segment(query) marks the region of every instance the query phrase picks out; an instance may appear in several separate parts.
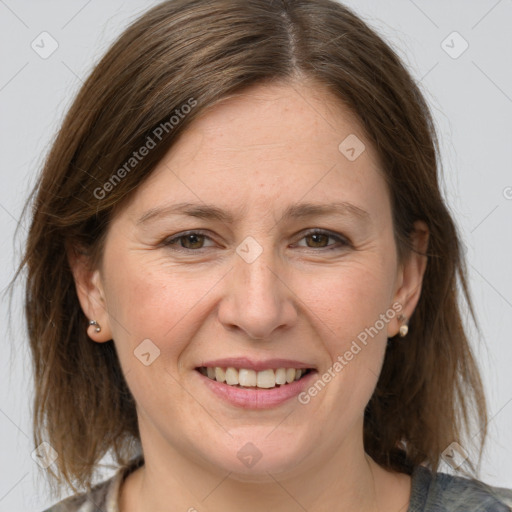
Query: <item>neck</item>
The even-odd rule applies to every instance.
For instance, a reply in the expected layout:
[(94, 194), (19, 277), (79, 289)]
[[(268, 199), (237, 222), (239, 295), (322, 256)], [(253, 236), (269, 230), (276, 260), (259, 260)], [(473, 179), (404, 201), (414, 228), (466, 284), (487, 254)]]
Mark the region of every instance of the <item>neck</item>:
[[(384, 470), (365, 454), (362, 443), (362, 425), (357, 425), (361, 435), (352, 436), (339, 446), (337, 451), (320, 460), (301, 461), (290, 469), (279, 471), (261, 471), (250, 476), (224, 471), (202, 460), (197, 460), (185, 451), (177, 450), (161, 438), (156, 442), (155, 432), (141, 426), (141, 437), (145, 464), (128, 477), (122, 490), (119, 509), (123, 512), (142, 512), (158, 510), (180, 510), (192, 512), (210, 510), (259, 512), (263, 509), (274, 509), (284, 512), (303, 510), (314, 512), (331, 509), (335, 510), (369, 512), (380, 510), (407, 510), (410, 480), (406, 475), (393, 474)], [(144, 439), (151, 439), (152, 443), (144, 443)]]

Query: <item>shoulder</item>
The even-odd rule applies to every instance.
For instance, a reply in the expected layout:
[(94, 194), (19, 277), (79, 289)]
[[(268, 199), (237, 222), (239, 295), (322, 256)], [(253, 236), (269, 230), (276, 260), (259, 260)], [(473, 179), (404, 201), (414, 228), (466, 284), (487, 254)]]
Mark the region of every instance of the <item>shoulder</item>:
[(122, 481), (128, 472), (127, 468), (121, 468), (110, 478), (92, 487), (89, 492), (77, 494), (69, 497), (57, 503), (43, 512), (46, 512), (118, 512), (118, 498), (120, 486)]
[(490, 486), (478, 480), (441, 473), (433, 473), (425, 467), (419, 466), (414, 469), (412, 477), (411, 502), (409, 512), (508, 512), (512, 511), (512, 489), (499, 488)]
[(69, 497), (59, 502), (43, 512), (96, 512), (97, 510), (101, 510), (105, 512), (111, 512), (106, 506), (106, 499), (108, 492), (112, 485), (112, 479), (110, 479), (92, 488), (91, 492), (78, 494)]

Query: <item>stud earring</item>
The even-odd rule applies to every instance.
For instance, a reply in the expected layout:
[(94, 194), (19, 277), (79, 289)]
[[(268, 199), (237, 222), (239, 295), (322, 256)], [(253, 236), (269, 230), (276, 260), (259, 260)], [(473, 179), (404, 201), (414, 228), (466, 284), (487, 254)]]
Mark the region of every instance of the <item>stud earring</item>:
[(399, 333), (400, 337), (405, 337), (408, 333), (408, 325), (405, 323), (407, 319), (402, 315), (401, 315), (397, 318), (401, 321), (404, 322), (400, 327), (399, 329)]
[(95, 332), (99, 333), (101, 331), (101, 327), (96, 320), (91, 320), (90, 322), (89, 320), (89, 325), (91, 325), (95, 326)]

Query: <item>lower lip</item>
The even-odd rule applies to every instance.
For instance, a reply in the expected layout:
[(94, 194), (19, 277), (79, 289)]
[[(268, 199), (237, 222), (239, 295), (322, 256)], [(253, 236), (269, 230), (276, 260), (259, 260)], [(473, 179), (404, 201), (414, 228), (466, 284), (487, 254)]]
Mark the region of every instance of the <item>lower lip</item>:
[(308, 387), (317, 373), (316, 371), (311, 371), (302, 378), (289, 384), (283, 385), (270, 389), (240, 388), (221, 383), (206, 376), (195, 370), (199, 377), (201, 377), (206, 386), (216, 395), (225, 401), (240, 408), (249, 409), (266, 409), (275, 407), (298, 395)]

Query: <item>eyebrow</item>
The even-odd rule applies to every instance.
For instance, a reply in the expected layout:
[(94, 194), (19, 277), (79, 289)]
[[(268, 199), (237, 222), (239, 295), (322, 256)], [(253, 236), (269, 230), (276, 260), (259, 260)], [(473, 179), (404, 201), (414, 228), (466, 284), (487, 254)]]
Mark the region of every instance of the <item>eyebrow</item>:
[[(221, 209), (213, 205), (207, 204), (190, 203), (186, 202), (162, 207), (153, 208), (147, 211), (137, 220), (137, 224), (144, 224), (152, 220), (173, 215), (181, 215), (210, 220), (217, 220), (226, 223), (234, 223), (235, 217), (232, 213)], [(371, 218), (370, 214), (361, 208), (349, 202), (342, 202), (322, 203), (318, 204), (308, 202), (289, 205), (280, 220), (287, 219), (298, 219), (319, 216), (323, 216), (335, 214), (342, 216), (352, 216), (366, 222), (370, 222)]]

